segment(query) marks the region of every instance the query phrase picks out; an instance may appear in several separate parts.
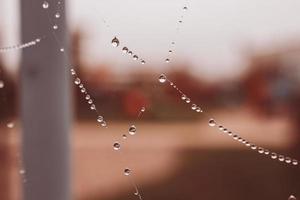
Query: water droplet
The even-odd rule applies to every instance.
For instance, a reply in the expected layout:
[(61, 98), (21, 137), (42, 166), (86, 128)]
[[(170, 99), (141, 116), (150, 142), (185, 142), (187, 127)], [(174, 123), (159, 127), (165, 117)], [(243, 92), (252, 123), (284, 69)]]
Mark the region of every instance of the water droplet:
[(119, 142), (115, 142), (113, 145), (114, 150), (120, 150), (121, 146)]
[(7, 127), (9, 128), (13, 128), (14, 127), (14, 123), (13, 122), (9, 122), (8, 124), (7, 122)]
[(277, 154), (273, 152), (271, 154), (271, 158), (274, 159), (276, 159), (277, 158)]
[(25, 171), (26, 170), (23, 169), (19, 170), (19, 174), (23, 175), (24, 173), (25, 175)]
[(126, 54), (127, 52), (128, 54), (128, 48), (127, 47), (123, 47), (122, 50), (122, 52)]
[(223, 131), (225, 133), (229, 132), (228, 131), (228, 129), (224, 128)]
[(245, 143), (245, 146), (250, 147), (251, 145), (247, 140)]
[(257, 146), (253, 144), (252, 143), (250, 147), (252, 150), (256, 150), (257, 148)]
[(196, 104), (192, 104), (191, 108), (192, 110), (196, 110), (197, 109), (197, 105)]
[(91, 110), (96, 110), (96, 108), (95, 104), (92, 104), (90, 107)]
[(297, 199), (294, 195), (290, 195), (288, 199), (289, 200), (297, 200)]
[(124, 175), (129, 176), (131, 174), (131, 170), (129, 168), (125, 168), (124, 171)]
[(136, 128), (133, 124), (132, 126), (130, 126), (129, 130), (129, 134), (132, 135), (134, 135), (136, 132)]
[(112, 46), (114, 47), (118, 47), (119, 45), (119, 40), (115, 37), (114, 37), (111, 42)]
[(278, 158), (279, 161), (283, 162), (285, 159), (283, 155), (279, 155)]
[(64, 48), (60, 48), (60, 51), (63, 52), (65, 51)]
[(59, 28), (58, 27), (55, 23), (55, 25), (53, 25), (53, 29), (55, 30)]
[(270, 153), (270, 151), (266, 149), (265, 149), (264, 153), (265, 155), (269, 155)]
[(79, 88), (83, 88), (83, 84), (81, 84), (80, 83)]
[(76, 78), (74, 81), (75, 84), (78, 85), (82, 82), (81, 81), (79, 78)]
[(141, 64), (145, 65), (143, 64), (147, 63), (143, 60), (141, 60)]
[(192, 102), (191, 101), (190, 98), (186, 98), (185, 102), (188, 103)]
[(104, 121), (102, 121), (101, 125), (102, 127), (106, 127), (107, 125), (108, 124)]
[(187, 96), (183, 94), (181, 97), (182, 100), (186, 100)]
[(87, 94), (85, 97), (86, 100), (89, 100), (90, 99), (90, 95)]
[(285, 162), (289, 164), (289, 163), (293, 162), (292, 161), (290, 157), (286, 157), (285, 160)]
[(55, 15), (55, 18), (60, 18), (60, 13), (57, 12)]
[(1, 79), (0, 81), (0, 88), (3, 88), (5, 84), (4, 83)]
[(179, 20), (179, 23), (182, 23), (182, 20)]
[(92, 104), (93, 102), (93, 100), (91, 98), (89, 101), (88, 99), (88, 104)]
[(98, 116), (97, 120), (99, 123), (103, 122), (104, 119), (103, 116)]
[(137, 191), (135, 192), (134, 193), (135, 196), (139, 196), (139, 192)]
[(224, 127), (221, 125), (218, 127), (220, 131), (223, 131)]
[(125, 134), (123, 134), (122, 137), (123, 139), (127, 139), (127, 135)]
[(183, 9), (185, 11), (189, 10), (188, 9), (187, 6), (184, 6)]
[(199, 107), (197, 107), (196, 110), (196, 112), (203, 112), (201, 108)]
[(74, 69), (70, 69), (72, 75), (75, 75), (76, 73)]
[(239, 136), (237, 135), (233, 135), (233, 139), (236, 140), (237, 140)]
[(42, 5), (42, 6), (44, 9), (48, 9), (49, 7), (49, 3), (46, 1), (44, 1)]
[(86, 89), (85, 88), (81, 88), (81, 92), (84, 93), (86, 92)]
[(231, 136), (232, 136), (232, 132), (230, 131), (228, 131), (228, 135)]
[(132, 51), (128, 51), (128, 55), (132, 56), (131, 55), (133, 54)]
[(174, 52), (171, 50), (168, 51), (170, 55), (172, 53)]
[(136, 55), (134, 55), (133, 58), (133, 60), (138, 60), (138, 56)]
[(264, 154), (262, 153), (264, 153), (264, 149), (260, 147), (258, 149), (258, 153)]
[(146, 108), (144, 107), (142, 107), (141, 110), (141, 112), (145, 112)]
[(159, 82), (161, 83), (165, 83), (167, 79), (165, 75), (163, 74), (162, 73), (159, 77)]
[(298, 161), (295, 159), (293, 159), (292, 162), (293, 165), (298, 165)]
[(216, 126), (216, 123), (214, 119), (210, 119), (208, 123), (209, 125), (209, 126), (213, 127)]
[(171, 62), (170, 61), (170, 59), (168, 58), (164, 61), (167, 63)]

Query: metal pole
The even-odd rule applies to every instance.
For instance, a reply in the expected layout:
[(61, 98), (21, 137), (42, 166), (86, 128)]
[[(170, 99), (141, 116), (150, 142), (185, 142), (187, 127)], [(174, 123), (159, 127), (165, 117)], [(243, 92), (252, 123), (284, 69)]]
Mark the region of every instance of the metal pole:
[[(27, 181), (24, 185), (23, 194), (25, 200), (70, 200), (70, 180), (69, 137), (70, 115), (70, 99), (69, 76), (66, 64), (66, 59), (59, 50), (60, 48), (55, 41), (51, 33), (53, 24), (48, 23), (47, 11), (52, 19), (57, 9), (57, 4), (53, 1), (49, 1), (49, 6), (48, 11), (42, 8), (43, 0), (20, 0), (21, 8), (21, 23), (22, 41), (26, 42), (46, 34), (48, 36), (37, 45), (23, 50), (20, 75), (21, 97), (21, 121), (23, 133), (23, 160)], [(66, 46), (66, 29), (65, 16), (61, 13), (59, 20), (57, 33), (62, 45)], [(60, 10), (64, 10), (64, 0), (60, 0)]]

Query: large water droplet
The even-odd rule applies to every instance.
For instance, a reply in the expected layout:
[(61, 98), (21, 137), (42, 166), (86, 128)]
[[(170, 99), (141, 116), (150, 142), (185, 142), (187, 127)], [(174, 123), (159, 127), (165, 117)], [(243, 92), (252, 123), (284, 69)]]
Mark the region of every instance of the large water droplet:
[(208, 123), (209, 125), (209, 126), (213, 127), (216, 126), (216, 123), (214, 119), (210, 119)]
[(5, 84), (4, 83), (1, 79), (0, 81), (0, 88), (3, 88)]
[(161, 83), (165, 83), (167, 79), (165, 75), (163, 74), (162, 73), (159, 77), (159, 82)]
[(112, 46), (114, 47), (118, 47), (119, 45), (119, 40), (115, 37), (114, 37), (111, 42)]
[(131, 127), (130, 125), (129, 131), (128, 131), (130, 135), (134, 135), (136, 132), (136, 128), (133, 124)]
[(114, 150), (120, 150), (121, 146), (119, 142), (115, 142), (113, 145)]
[(297, 200), (297, 199), (294, 195), (290, 195), (288, 199), (289, 200)]
[(125, 168), (124, 171), (124, 175), (129, 176), (131, 174), (131, 170), (129, 168)]
[(45, 9), (49, 8), (49, 3), (46, 1), (44, 1), (42, 5), (43, 8)]

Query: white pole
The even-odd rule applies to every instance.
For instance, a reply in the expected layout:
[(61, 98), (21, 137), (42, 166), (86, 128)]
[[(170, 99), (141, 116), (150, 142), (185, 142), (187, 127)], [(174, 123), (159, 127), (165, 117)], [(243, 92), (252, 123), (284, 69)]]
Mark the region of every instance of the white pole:
[[(57, 5), (54, 0), (49, 1), (49, 7), (47, 11), (42, 7), (43, 0), (20, 0), (21, 6), (21, 21), (22, 41), (26, 42), (45, 34), (48, 37), (44, 39), (37, 45), (23, 50), (20, 76), (21, 96), (21, 118), (23, 134), (23, 160), (27, 181), (24, 185), (23, 195), (25, 200), (70, 200), (70, 178), (69, 137), (70, 115), (70, 99), (69, 76), (66, 64), (66, 59), (60, 50), (51, 33), (53, 24), (50, 24), (47, 17), (47, 12), (52, 20), (54, 19), (54, 14), (57, 10)], [(58, 21), (59, 29), (57, 30), (58, 38), (62, 41), (61, 45), (66, 47), (66, 30), (65, 17), (62, 12)], [(60, 0), (60, 10), (64, 10), (64, 0)]]

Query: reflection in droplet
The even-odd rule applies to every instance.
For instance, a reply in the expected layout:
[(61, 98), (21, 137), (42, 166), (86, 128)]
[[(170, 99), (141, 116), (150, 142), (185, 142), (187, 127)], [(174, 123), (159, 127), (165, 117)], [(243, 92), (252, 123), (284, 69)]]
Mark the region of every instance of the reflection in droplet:
[(82, 82), (81, 81), (79, 78), (76, 78), (74, 81), (75, 84), (78, 85)]

